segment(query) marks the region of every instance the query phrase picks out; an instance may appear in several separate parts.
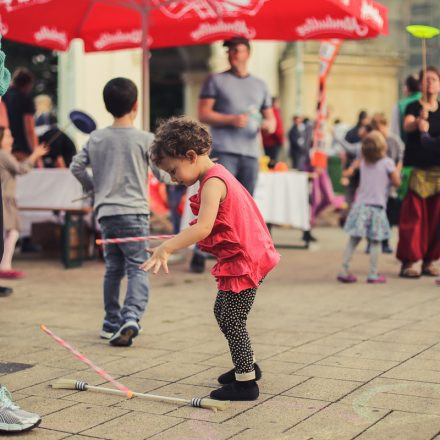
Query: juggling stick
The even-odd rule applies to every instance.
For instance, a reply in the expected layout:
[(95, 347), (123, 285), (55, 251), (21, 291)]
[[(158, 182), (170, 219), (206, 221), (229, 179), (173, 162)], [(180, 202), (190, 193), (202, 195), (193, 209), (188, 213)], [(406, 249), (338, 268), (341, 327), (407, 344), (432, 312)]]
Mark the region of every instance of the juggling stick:
[(50, 330), (46, 326), (42, 324), (40, 325), (40, 329), (51, 337), (60, 345), (65, 348), (81, 361), (83, 362), (96, 372), (99, 375), (114, 385), (123, 394), (130, 400), (133, 396), (133, 391), (126, 387), (122, 384), (117, 381), (109, 374), (104, 370), (96, 365), (82, 354), (75, 349), (69, 344), (62, 339), (57, 336)]
[[(146, 400), (166, 402), (178, 404), (184, 404), (199, 408), (211, 409), (215, 412), (218, 410), (225, 410), (229, 405), (231, 401), (220, 401), (208, 398), (198, 398), (186, 399), (162, 396), (143, 393), (133, 392), (133, 396)], [(124, 395), (125, 393), (121, 391), (109, 388), (98, 386), (92, 386), (83, 381), (79, 381), (71, 379), (59, 379), (52, 384), (52, 388), (61, 389), (72, 389), (80, 391), (92, 391), (116, 395)]]
[(422, 69), (423, 73), (422, 90), (422, 98), (423, 102), (427, 103), (427, 87), (426, 78), (427, 62), (426, 39), (429, 39), (440, 34), (440, 29), (434, 27), (422, 25), (410, 25), (405, 28), (411, 35), (422, 40)]
[(97, 239), (95, 243), (99, 245), (104, 244), (113, 244), (131, 242), (145, 241), (152, 240), (157, 240), (168, 239), (174, 237), (174, 235), (158, 235), (154, 236), (147, 236), (129, 237), (119, 238), (101, 239)]
[(76, 202), (85, 200), (92, 197), (93, 193), (91, 190), (90, 192), (89, 192), (78, 198), (71, 200), (71, 203), (75, 203)]

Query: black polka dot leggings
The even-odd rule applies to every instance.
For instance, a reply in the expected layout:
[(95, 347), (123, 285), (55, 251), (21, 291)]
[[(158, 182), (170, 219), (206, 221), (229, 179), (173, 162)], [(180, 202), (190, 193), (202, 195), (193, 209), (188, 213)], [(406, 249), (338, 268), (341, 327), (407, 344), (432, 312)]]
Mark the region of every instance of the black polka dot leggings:
[(217, 297), (214, 306), (214, 314), (221, 330), (225, 336), (228, 342), (233, 363), (235, 367), (236, 379), (242, 381), (255, 379), (254, 362), (254, 358), (250, 340), (246, 327), (246, 320), (255, 299), (257, 288), (251, 288), (238, 293), (230, 291), (218, 291)]

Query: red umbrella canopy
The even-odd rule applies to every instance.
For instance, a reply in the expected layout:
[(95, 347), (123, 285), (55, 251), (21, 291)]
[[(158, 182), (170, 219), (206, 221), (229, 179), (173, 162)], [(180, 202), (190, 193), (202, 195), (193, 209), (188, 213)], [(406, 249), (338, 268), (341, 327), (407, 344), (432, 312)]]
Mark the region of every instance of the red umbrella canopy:
[[(243, 36), (250, 39), (291, 41), (296, 40), (331, 38), (350, 39), (364, 39), (387, 33), (387, 10), (383, 5), (371, 0), (173, 0), (0, 0), (1, 32), (5, 38), (58, 50), (66, 50), (73, 38), (82, 38), (87, 52), (139, 47), (147, 41), (149, 48), (154, 48), (208, 43), (234, 36)], [(142, 35), (149, 36), (145, 40)]]

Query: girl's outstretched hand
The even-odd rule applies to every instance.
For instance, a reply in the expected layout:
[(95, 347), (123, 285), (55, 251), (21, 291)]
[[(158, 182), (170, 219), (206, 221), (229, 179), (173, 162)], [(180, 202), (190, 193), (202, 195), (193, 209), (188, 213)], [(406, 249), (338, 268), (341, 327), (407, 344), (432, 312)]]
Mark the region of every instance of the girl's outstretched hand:
[(146, 272), (152, 269), (153, 274), (157, 274), (162, 266), (165, 273), (169, 273), (167, 262), (170, 254), (163, 245), (157, 247), (152, 249), (147, 250), (153, 255), (139, 267)]

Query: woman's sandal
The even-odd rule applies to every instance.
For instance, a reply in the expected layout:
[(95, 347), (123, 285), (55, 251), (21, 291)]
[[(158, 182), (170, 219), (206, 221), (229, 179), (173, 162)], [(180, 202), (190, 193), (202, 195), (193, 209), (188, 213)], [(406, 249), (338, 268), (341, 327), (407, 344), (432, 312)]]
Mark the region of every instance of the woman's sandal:
[(431, 264), (430, 265), (422, 267), (422, 271), (421, 274), (425, 276), (437, 277), (440, 276), (440, 272)]
[(403, 278), (416, 279), (420, 277), (421, 275), (417, 270), (410, 266), (402, 266), (400, 271), (399, 276)]

